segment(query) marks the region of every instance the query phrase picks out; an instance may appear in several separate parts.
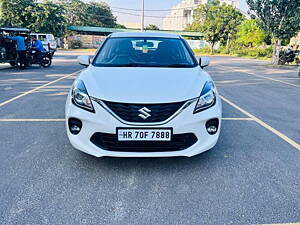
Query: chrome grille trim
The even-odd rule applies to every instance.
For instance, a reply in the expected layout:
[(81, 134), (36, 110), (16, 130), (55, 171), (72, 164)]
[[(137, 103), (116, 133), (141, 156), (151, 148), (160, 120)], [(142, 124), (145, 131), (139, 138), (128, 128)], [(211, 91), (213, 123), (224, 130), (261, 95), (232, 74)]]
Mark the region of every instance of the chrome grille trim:
[(92, 100), (96, 102), (103, 108), (108, 112), (115, 118), (122, 123), (127, 125), (138, 126), (152, 126), (163, 125), (167, 123), (173, 119), (177, 116), (185, 109), (193, 103), (198, 100), (198, 98), (194, 98), (186, 101), (181, 108), (180, 108), (171, 116), (167, 119), (163, 121), (159, 122), (152, 122), (146, 123), (148, 122), (143, 123), (135, 122), (129, 122), (124, 120), (114, 113), (101, 99), (93, 98), (95, 97), (90, 97), (91, 99)]

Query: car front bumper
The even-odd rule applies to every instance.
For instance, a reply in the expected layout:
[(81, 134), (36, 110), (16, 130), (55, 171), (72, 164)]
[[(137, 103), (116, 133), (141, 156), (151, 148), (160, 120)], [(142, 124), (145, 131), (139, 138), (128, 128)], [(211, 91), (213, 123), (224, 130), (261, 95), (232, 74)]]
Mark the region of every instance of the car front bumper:
[[(116, 128), (135, 128), (138, 126), (125, 124), (114, 117), (105, 109), (101, 105), (94, 101), (92, 102), (96, 113), (91, 113), (76, 106), (72, 103), (69, 94), (66, 104), (66, 124), (68, 137), (73, 147), (88, 154), (98, 157), (108, 156), (115, 157), (166, 157), (183, 156), (190, 157), (206, 151), (214, 147), (217, 142), (220, 133), (222, 109), (221, 100), (217, 97), (216, 104), (212, 107), (199, 113), (193, 114), (196, 103), (195, 101), (174, 118), (166, 123), (161, 125), (150, 126), (146, 123), (138, 127), (143, 128), (173, 128), (173, 134), (193, 133), (198, 139), (196, 143), (189, 147), (183, 150), (173, 151), (137, 152), (123, 152), (105, 150), (92, 143), (90, 139), (94, 134), (98, 132), (110, 134), (116, 134)], [(68, 122), (69, 118), (75, 118), (82, 121), (82, 128), (79, 134), (74, 135), (69, 131)], [(213, 135), (211, 135), (207, 132), (205, 124), (209, 120), (215, 118), (219, 119), (219, 127), (217, 133)]]

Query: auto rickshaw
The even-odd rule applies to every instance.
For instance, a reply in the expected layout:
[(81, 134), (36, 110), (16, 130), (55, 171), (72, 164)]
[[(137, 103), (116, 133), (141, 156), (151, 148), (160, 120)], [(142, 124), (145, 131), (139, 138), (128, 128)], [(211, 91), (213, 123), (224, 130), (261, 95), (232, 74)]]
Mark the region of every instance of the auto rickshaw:
[(17, 64), (17, 51), (15, 42), (6, 38), (2, 37), (5, 35), (13, 33), (16, 35), (19, 35), (25, 37), (25, 42), (30, 42), (30, 30), (25, 28), (14, 28), (0, 27), (0, 63), (8, 63), (12, 66), (16, 66)]

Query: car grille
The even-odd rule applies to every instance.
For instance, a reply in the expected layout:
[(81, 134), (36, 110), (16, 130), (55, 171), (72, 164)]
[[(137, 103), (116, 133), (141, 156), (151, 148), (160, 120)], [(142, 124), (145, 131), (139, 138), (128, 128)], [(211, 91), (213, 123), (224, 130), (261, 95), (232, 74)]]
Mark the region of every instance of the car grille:
[(190, 147), (197, 142), (197, 137), (193, 133), (175, 134), (172, 135), (171, 141), (117, 141), (117, 135), (113, 134), (103, 133), (98, 132), (93, 135), (90, 140), (94, 144), (100, 148), (106, 150), (110, 151), (127, 152), (159, 152), (174, 151), (178, 151), (186, 149)]
[[(128, 122), (146, 123), (153, 122), (161, 122), (166, 120), (169, 118), (183, 106), (185, 102), (170, 103), (158, 104), (140, 104), (120, 103), (104, 101), (103, 101), (109, 109), (113, 111), (117, 116), (124, 120)], [(149, 118), (144, 119), (139, 116), (140, 113), (139, 110), (145, 107), (150, 110), (152, 111), (148, 113), (152, 116), (147, 117)]]

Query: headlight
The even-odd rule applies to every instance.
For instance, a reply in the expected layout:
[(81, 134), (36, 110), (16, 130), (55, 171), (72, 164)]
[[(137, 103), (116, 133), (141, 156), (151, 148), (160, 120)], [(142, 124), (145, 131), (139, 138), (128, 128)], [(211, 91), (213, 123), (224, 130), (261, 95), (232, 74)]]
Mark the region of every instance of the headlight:
[(209, 108), (213, 106), (215, 104), (216, 100), (216, 89), (214, 83), (211, 81), (207, 81), (209, 82), (206, 82), (203, 88), (200, 96), (197, 102), (196, 106), (194, 110), (194, 114)]
[(76, 80), (74, 84), (72, 90), (72, 101), (75, 105), (79, 107), (87, 110), (91, 112), (94, 112), (94, 109), (92, 103), (85, 86), (82, 80)]

